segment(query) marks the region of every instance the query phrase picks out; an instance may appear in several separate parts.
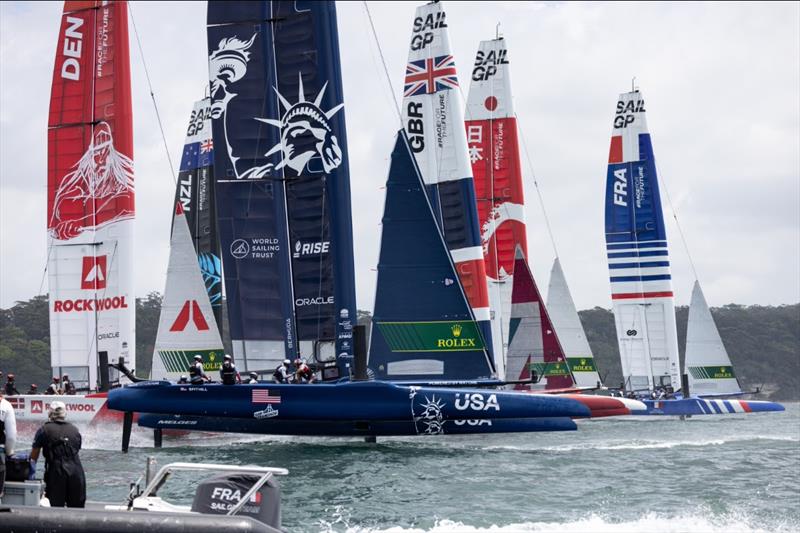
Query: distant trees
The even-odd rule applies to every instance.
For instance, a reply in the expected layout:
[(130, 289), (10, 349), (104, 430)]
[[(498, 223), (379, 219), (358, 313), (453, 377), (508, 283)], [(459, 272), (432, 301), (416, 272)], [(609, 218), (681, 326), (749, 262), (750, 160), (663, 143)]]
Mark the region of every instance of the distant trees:
[[(778, 400), (800, 400), (800, 304), (777, 306), (744, 306), (732, 304), (711, 310), (736, 371), (744, 388), (753, 388), (762, 385)], [(6, 309), (0, 309), (0, 370), (18, 375), (18, 389), (27, 389), (30, 383), (37, 383), (41, 388), (51, 380), (50, 362), (48, 302), (46, 295), (39, 295)], [(617, 386), (622, 379), (613, 315), (609, 310), (596, 307), (579, 313), (600, 374), (608, 386)], [(136, 300), (136, 327), (137, 375), (148, 376), (150, 370), (162, 299), (159, 293), (154, 292)], [(676, 313), (680, 354), (683, 361), (688, 307), (678, 307)], [(371, 315), (368, 311), (357, 310), (358, 323), (370, 326)], [(223, 327), (223, 339), (226, 349), (230, 354), (230, 339), (227, 327)]]

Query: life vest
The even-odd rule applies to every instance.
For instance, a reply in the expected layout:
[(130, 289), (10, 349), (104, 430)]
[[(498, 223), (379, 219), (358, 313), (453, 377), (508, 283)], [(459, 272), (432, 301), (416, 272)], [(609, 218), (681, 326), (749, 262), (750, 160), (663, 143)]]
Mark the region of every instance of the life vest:
[(51, 422), (44, 423), (43, 427), (45, 439), (45, 443), (43, 450), (47, 462), (50, 463), (59, 461), (64, 462), (78, 460), (78, 454), (81, 447), (81, 435), (75, 426), (66, 422)]
[(204, 373), (202, 369), (202, 363), (198, 362), (192, 363), (189, 369), (189, 375), (191, 380), (202, 378)]
[(236, 372), (235, 365), (229, 362), (225, 362), (220, 369), (220, 374), (222, 383), (226, 385), (234, 385), (236, 382)]
[(278, 383), (287, 383), (288, 374), (285, 365), (281, 362), (275, 370), (273, 374), (274, 381)]

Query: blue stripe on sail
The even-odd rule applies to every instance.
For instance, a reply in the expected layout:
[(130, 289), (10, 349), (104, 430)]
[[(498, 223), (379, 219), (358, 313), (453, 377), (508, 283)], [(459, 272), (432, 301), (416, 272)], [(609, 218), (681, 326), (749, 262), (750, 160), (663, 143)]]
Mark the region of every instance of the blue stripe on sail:
[(646, 275), (644, 276), (632, 276), (610, 277), (610, 282), (630, 282), (647, 281), (668, 280), (672, 279), (670, 275)]
[(662, 267), (669, 267), (670, 263), (667, 261), (654, 261), (656, 262), (640, 263), (625, 263), (609, 264), (609, 269), (616, 269), (639, 268)]
[(608, 253), (607, 255), (609, 259), (618, 258), (641, 257), (647, 257), (668, 256), (668, 251), (664, 250), (658, 251), (650, 251), (616, 252)]
[(607, 245), (607, 250), (635, 249), (663, 247), (667, 246), (667, 241), (650, 241), (648, 242), (632, 243), (610, 244)]

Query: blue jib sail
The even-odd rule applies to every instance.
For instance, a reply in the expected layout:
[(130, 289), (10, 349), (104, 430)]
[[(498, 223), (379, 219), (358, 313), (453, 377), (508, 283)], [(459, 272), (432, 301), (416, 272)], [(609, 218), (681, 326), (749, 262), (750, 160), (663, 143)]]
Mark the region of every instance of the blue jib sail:
[[(236, 358), (250, 368), (262, 368), (299, 353), (301, 341), (327, 341), (335, 343), (335, 354), (343, 370), (352, 356), (352, 321), (356, 318), (349, 178), (335, 8), (333, 3), (301, 2), (211, 2), (208, 8), (209, 72), (210, 76), (219, 220), (231, 334)], [(302, 347), (303, 356), (310, 357), (309, 348)]]
[(369, 367), (378, 378), (399, 381), (440, 380), (465, 380), (491, 377), (492, 367), (487, 349), (456, 273), (454, 265), (435, 218), (405, 133), (400, 131), (394, 148), (387, 182), (375, 305), (369, 355)]

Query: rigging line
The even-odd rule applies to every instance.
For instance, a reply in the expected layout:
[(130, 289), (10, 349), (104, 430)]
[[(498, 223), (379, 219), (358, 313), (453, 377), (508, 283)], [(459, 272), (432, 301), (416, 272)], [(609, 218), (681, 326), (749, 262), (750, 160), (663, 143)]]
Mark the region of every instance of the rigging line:
[(378, 50), (392, 98), (394, 102), (397, 115), (402, 129), (402, 117), (399, 104), (391, 80), (383, 53), (368, 5), (367, 1), (364, 0), (363, 3)]
[(654, 157), (654, 163), (656, 168), (657, 176), (660, 176), (667, 199), (669, 205), (672, 212), (679, 235), (691, 267), (693, 273), (695, 277), (695, 280), (699, 280), (696, 268), (681, 226), (678, 219), (676, 208), (672, 202), (671, 197), (665, 176), (658, 165), (657, 161)]
[(146, 78), (150, 94), (153, 104), (162, 139), (172, 178), (175, 185), (177, 185), (177, 180), (175, 174), (174, 168), (169, 151), (158, 107), (149, 74), (146, 62), (138, 32), (135, 22), (132, 7), (129, 1), (128, 5), (129, 9), (128, 10), (136, 39), (139, 52)]
[(552, 228), (548, 217), (540, 188), (537, 180), (525, 137), (523, 130), (520, 124), (520, 119), (518, 115), (514, 113), (515, 118), (517, 119), (518, 129), (529, 170), (537, 195), (539, 202), (545, 221), (546, 226), (556, 258), (560, 257), (559, 256)]

